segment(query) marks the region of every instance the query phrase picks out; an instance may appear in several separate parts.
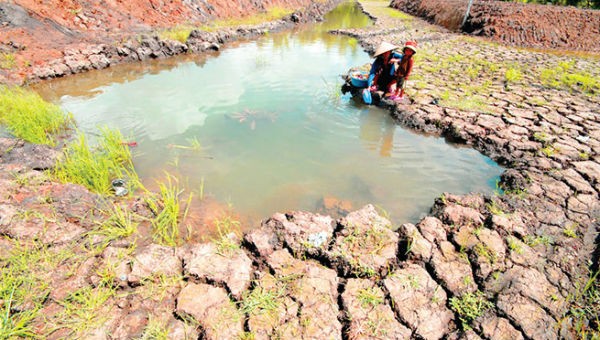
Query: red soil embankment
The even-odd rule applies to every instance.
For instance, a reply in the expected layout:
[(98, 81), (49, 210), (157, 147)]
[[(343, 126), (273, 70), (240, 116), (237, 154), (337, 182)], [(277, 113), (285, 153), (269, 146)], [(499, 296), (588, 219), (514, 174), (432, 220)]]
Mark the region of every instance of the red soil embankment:
[[(488, 37), (496, 41), (516, 46), (600, 52), (600, 11), (548, 5), (526, 4), (500, 1), (476, 0), (473, 4), (468, 18), (462, 30), (470, 34)], [(437, 24), (452, 29), (459, 29), (466, 11), (468, 0), (449, 1), (443, 0), (392, 0), (392, 7), (417, 16), (423, 17)]]
[(310, 5), (314, 0), (249, 0), (231, 1), (209, 0), (103, 0), (99, 1), (77, 0), (15, 0), (0, 3), (0, 60), (0, 81), (4, 77), (14, 80), (25, 77), (31, 67), (42, 65), (61, 56), (63, 51), (68, 48), (100, 43), (109, 44), (120, 41), (126, 37), (139, 33), (181, 25), (198, 25), (220, 19), (237, 18), (269, 10), (274, 7), (282, 7), (296, 9)]

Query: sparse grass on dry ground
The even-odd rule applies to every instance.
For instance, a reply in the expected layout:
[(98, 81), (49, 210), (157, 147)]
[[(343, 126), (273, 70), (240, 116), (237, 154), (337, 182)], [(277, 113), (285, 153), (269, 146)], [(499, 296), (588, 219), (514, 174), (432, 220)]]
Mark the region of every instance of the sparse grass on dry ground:
[(459, 315), (460, 321), (463, 329), (470, 329), (471, 322), (485, 313), (485, 311), (493, 307), (492, 303), (488, 301), (482, 292), (478, 291), (474, 293), (468, 292), (459, 297), (454, 297), (449, 300), (451, 309)]
[(15, 55), (11, 53), (0, 53), (0, 69), (5, 69), (9, 70), (15, 68), (17, 65), (17, 63)]
[[(118, 290), (116, 283), (115, 264), (108, 262), (96, 268), (98, 283), (93, 286), (86, 285), (73, 287), (63, 298), (57, 300), (47, 299), (54, 288), (52, 282), (71, 279), (83, 263), (101, 254), (112, 241), (136, 236), (140, 222), (152, 224), (151, 232), (157, 243), (173, 246), (182, 244), (178, 231), (189, 207), (191, 196), (183, 203), (180, 199), (182, 192), (175, 179), (168, 176), (166, 183), (160, 184), (160, 193), (154, 194), (142, 190), (154, 215), (148, 220), (131, 211), (127, 205), (117, 202), (110, 204), (99, 215), (96, 224), (81, 243), (62, 246), (48, 246), (37, 241), (5, 240), (14, 244), (7, 256), (0, 259), (0, 339), (45, 337), (56, 332), (72, 338), (84, 337), (104, 322), (113, 299), (124, 292)], [(131, 192), (136, 188), (142, 188), (134, 169), (131, 154), (120, 132), (103, 128), (95, 146), (91, 145), (83, 134), (79, 133), (74, 140), (64, 148), (64, 156), (49, 174), (62, 182), (80, 184), (112, 201), (111, 179), (126, 178)], [(71, 127), (72, 119), (58, 107), (45, 101), (35, 93), (23, 89), (2, 87), (0, 94), (0, 123), (16, 136), (34, 143), (56, 145), (56, 135)], [(40, 213), (25, 211), (17, 217), (33, 223), (32, 216), (41, 219), (41, 223), (46, 223), (47, 218)], [(162, 295), (169, 286), (164, 279), (144, 284), (164, 290), (155, 294)], [(164, 334), (164, 329), (152, 324), (147, 330), (146, 334)], [(41, 310), (54, 303), (57, 313), (49, 315)], [(131, 255), (135, 248), (135, 239), (131, 247), (124, 249), (123, 257)], [(15, 176), (15, 180), (24, 185), (36, 184)], [(52, 220), (60, 222), (55, 215)]]
[(600, 280), (597, 279), (600, 272), (590, 273), (590, 277), (575, 284), (577, 290), (568, 297), (569, 306), (569, 310), (563, 318), (563, 323), (570, 327), (580, 339), (600, 339)]
[[(520, 62), (522, 56), (525, 61), (525, 52), (514, 51), (512, 59), (502, 58), (502, 55), (509, 51), (499, 45), (482, 42), (475, 43), (472, 38), (439, 43), (432, 47), (421, 48), (415, 58), (415, 69), (409, 94), (419, 97), (419, 90), (430, 89), (440, 100), (440, 105), (459, 109), (489, 113), (495, 110), (493, 103), (487, 98), (490, 93), (507, 92), (520, 88), (530, 88), (553, 89), (593, 96), (600, 94), (600, 73), (593, 67), (595, 58), (591, 57), (587, 59), (570, 59), (566, 57), (550, 57), (546, 62), (534, 65)], [(541, 106), (546, 103), (533, 103)]]
[(159, 38), (179, 41), (185, 43), (194, 29), (197, 29), (212, 32), (223, 28), (234, 27), (242, 25), (257, 25), (262, 23), (281, 19), (293, 13), (293, 9), (284, 8), (284, 7), (273, 6), (265, 12), (252, 15), (236, 19), (221, 20), (217, 20), (205, 25), (197, 27), (192, 25), (181, 25), (159, 32)]
[[(439, 106), (480, 113), (501, 114), (489, 94), (521, 92), (527, 96), (532, 92), (541, 94), (525, 99), (523, 103), (514, 103), (520, 107), (552, 107), (550, 93), (560, 92), (580, 97), (596, 98), (600, 92), (600, 70), (597, 66), (600, 61), (598, 56), (590, 53), (545, 51), (521, 48), (511, 48), (470, 37), (455, 37), (421, 45), (419, 51), (415, 56), (415, 68), (407, 92), (413, 98), (437, 98)], [(568, 328), (580, 339), (600, 339), (600, 284), (597, 278), (598, 274), (592, 275), (577, 286), (577, 290), (569, 297), (570, 306), (564, 317)], [(463, 329), (468, 329), (472, 321), (492, 306), (481, 292), (472, 294), (466, 294), (450, 299), (450, 306), (459, 316)], [(550, 155), (557, 151), (550, 145), (551, 137), (543, 133), (536, 133), (533, 138), (545, 146), (540, 152)], [(526, 237), (524, 245), (551, 244), (552, 240), (546, 236)], [(511, 237), (508, 241), (509, 249), (519, 253), (523, 252), (520, 242)], [(577, 237), (576, 228), (572, 226), (564, 230), (564, 236), (572, 238)], [(487, 249), (480, 247), (478, 252), (490, 262), (494, 261)], [(492, 204), (489, 208), (492, 214), (505, 214), (499, 207)], [(404, 25), (407, 31), (414, 28), (414, 23)], [(381, 9), (377, 9), (377, 16), (387, 14)], [(581, 160), (589, 159), (589, 155), (582, 153)], [(373, 4), (377, 1), (366, 0), (361, 3)], [(510, 193), (520, 196), (524, 193)]]

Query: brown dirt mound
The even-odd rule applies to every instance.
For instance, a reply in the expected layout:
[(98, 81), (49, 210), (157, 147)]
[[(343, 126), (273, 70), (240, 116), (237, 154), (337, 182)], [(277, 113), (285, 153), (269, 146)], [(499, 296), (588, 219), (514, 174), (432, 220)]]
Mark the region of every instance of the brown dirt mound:
[(173, 0), (169, 1), (157, 0), (105, 0), (101, 1), (61, 0), (15, 0), (8, 2), (0, 1), (0, 80), (4, 77), (8, 78), (8, 82), (17, 82), (25, 77), (32, 67), (39, 66), (61, 56), (66, 48), (74, 48), (94, 44), (110, 44), (139, 33), (182, 25), (200, 25), (217, 19), (237, 18), (265, 11), (274, 7), (296, 9), (308, 6), (316, 1), (310, 0), (253, 0), (229, 1), (207, 0)]
[[(600, 11), (548, 5), (525, 4), (499, 1), (478, 0), (474, 2), (469, 17), (462, 30), (470, 34), (488, 37), (496, 41), (516, 46), (586, 51), (600, 53)], [(437, 24), (452, 29), (459, 29), (466, 11), (468, 0), (453, 1), (431, 0), (395, 0), (391, 2), (392, 7), (417, 16), (423, 17)]]

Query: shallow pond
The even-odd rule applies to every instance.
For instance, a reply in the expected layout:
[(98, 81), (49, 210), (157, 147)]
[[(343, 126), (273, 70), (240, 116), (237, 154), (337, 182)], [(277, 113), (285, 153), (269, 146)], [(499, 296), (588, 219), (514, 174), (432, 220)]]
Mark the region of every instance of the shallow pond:
[(459, 194), (474, 191), (491, 193), (502, 168), (473, 149), (456, 147), (439, 138), (428, 137), (405, 130), (395, 124), (388, 111), (364, 105), (340, 94), (341, 75), (350, 67), (370, 62), (370, 58), (354, 39), (326, 34), (327, 29), (364, 26), (371, 23), (353, 3), (347, 3), (328, 15), (325, 23), (288, 32), (270, 34), (255, 40), (232, 43), (221, 51), (204, 55), (189, 55), (141, 64), (127, 64), (45, 83), (36, 88), (42, 95), (73, 113), (81, 130), (93, 136), (101, 125), (120, 129), (129, 140), (136, 142), (134, 163), (141, 178), (149, 186), (166, 171), (178, 177), (189, 189), (230, 205), (239, 214), (255, 222), (278, 211), (297, 210), (319, 211), (325, 203), (337, 202), (341, 206), (356, 209), (368, 203), (376, 204), (388, 212), (396, 223), (415, 221), (429, 209), (435, 197), (446, 191)]

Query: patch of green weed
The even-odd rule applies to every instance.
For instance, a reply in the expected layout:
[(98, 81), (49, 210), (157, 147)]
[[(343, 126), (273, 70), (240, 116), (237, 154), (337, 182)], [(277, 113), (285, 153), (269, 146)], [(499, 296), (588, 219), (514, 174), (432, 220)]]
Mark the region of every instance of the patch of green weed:
[(165, 340), (169, 339), (169, 331), (167, 327), (164, 322), (159, 319), (154, 317), (150, 317), (142, 335), (140, 340)]
[(224, 256), (229, 256), (236, 250), (240, 248), (240, 245), (236, 237), (232, 237), (231, 233), (235, 234), (238, 232), (242, 224), (232, 216), (229, 213), (214, 220), (214, 223), (217, 229), (218, 234), (218, 238), (214, 239), (213, 241), (217, 248), (218, 253)]
[(106, 128), (101, 130), (101, 137), (99, 140), (98, 145), (92, 148), (88, 143), (86, 138), (81, 132), (75, 141), (71, 142), (64, 150), (64, 156), (62, 160), (56, 164), (55, 168), (52, 172), (53, 176), (64, 183), (71, 183), (80, 184), (86, 187), (92, 191), (104, 195), (109, 195), (112, 189), (111, 184), (112, 180), (117, 179), (128, 179), (131, 187), (139, 185), (139, 181), (132, 164), (131, 154), (127, 146), (123, 144), (123, 138), (120, 132), (115, 130), (110, 130)]
[(539, 78), (542, 84), (543, 85), (552, 88), (572, 90), (577, 90), (584, 93), (593, 94), (600, 92), (600, 78), (597, 77), (586, 72), (580, 72), (574, 69), (574, 61), (570, 62), (561, 62), (556, 66), (552, 68), (544, 68), (539, 71)]
[(154, 241), (160, 244), (168, 246), (176, 246), (180, 244), (180, 222), (184, 220), (187, 216), (193, 195), (191, 192), (185, 202), (185, 210), (182, 210), (182, 202), (180, 198), (184, 190), (179, 187), (178, 180), (171, 175), (167, 175), (166, 182), (159, 182), (159, 194), (152, 194), (145, 200), (155, 217), (151, 219), (152, 233)]
[(521, 245), (518, 240), (511, 236), (510, 236), (508, 237), (507, 238), (507, 243), (510, 250), (518, 254), (522, 254), (523, 253), (523, 249)]
[(190, 26), (179, 26), (172, 28), (159, 32), (159, 37), (164, 40), (173, 40), (178, 41), (182, 43), (186, 43), (191, 33), (194, 28)]
[[(39, 317), (42, 304), (47, 298), (51, 290), (50, 283), (54, 279), (55, 271), (59, 265), (64, 265), (66, 269), (68, 264), (75, 264), (82, 259), (74, 254), (70, 247), (64, 247), (60, 249), (56, 249), (37, 242), (34, 242), (26, 246), (15, 242), (8, 256), (0, 259), (0, 309), (0, 339), (26, 338), (39, 336), (31, 323)], [(60, 275), (68, 275), (68, 268), (67, 272)]]
[(105, 242), (127, 237), (133, 234), (137, 231), (137, 222), (135, 219), (135, 214), (125, 207), (115, 204), (106, 213), (109, 217), (100, 223), (100, 225), (90, 234), (100, 235), (105, 237)]
[(600, 281), (598, 281), (598, 272), (594, 273), (590, 273), (589, 277), (583, 281), (574, 282), (575, 292), (568, 296), (569, 309), (564, 318), (572, 321), (566, 323), (572, 332), (576, 334), (576, 338), (581, 339), (600, 339)]
[(241, 312), (250, 315), (258, 315), (275, 311), (280, 307), (280, 298), (284, 296), (285, 292), (284, 287), (278, 290), (272, 289), (266, 289), (260, 286), (258, 286), (250, 292), (246, 291), (243, 295), (240, 307)]
[(64, 309), (54, 320), (56, 329), (68, 329), (73, 337), (85, 337), (92, 330), (102, 325), (108, 319), (108, 314), (101, 311), (108, 307), (107, 301), (116, 294), (115, 288), (101, 286), (94, 288), (90, 286), (86, 286), (71, 293), (63, 300), (57, 301)]
[(72, 127), (73, 123), (72, 116), (63, 112), (59, 107), (43, 100), (37, 93), (17, 87), (8, 87), (0, 85), (0, 124), (5, 125), (10, 133), (29, 142), (37, 144), (45, 144), (53, 146), (57, 143), (56, 138), (61, 133)]
[(489, 301), (488, 301), (482, 292), (478, 291), (474, 293), (468, 292), (459, 297), (454, 297), (450, 299), (450, 305), (453, 311), (457, 313), (461, 322), (463, 329), (471, 329), (470, 324), (477, 318), (483, 315), (487, 309), (491, 308), (494, 305)]
[(241, 18), (237, 19), (219, 20), (214, 21), (207, 25), (202, 26), (200, 29), (207, 31), (215, 31), (221, 29), (221, 28), (232, 27), (243, 25), (256, 25), (264, 23), (281, 19), (293, 13), (294, 10), (279, 6), (273, 6), (264, 12)]
[(553, 239), (549, 236), (543, 235), (538, 236), (528, 235), (524, 237), (524, 243), (531, 247), (534, 247), (541, 244), (542, 245), (546, 246), (550, 245), (554, 243)]
[(362, 289), (358, 291), (357, 297), (361, 304), (362, 308), (370, 308), (384, 303), (384, 297), (383, 292), (375, 287), (371, 287), (373, 288)]
[(10, 53), (0, 53), (0, 69), (4, 69), (9, 70), (15, 68), (17, 65), (16, 58), (14, 54)]

